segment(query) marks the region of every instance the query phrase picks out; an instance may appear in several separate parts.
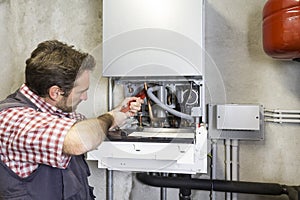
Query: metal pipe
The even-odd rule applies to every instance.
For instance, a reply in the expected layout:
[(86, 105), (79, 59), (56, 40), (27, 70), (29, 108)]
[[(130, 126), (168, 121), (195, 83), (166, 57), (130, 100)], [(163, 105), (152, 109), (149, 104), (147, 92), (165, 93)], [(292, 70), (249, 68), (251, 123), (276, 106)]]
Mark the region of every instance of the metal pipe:
[[(113, 200), (113, 171), (111, 170), (106, 170), (106, 199), (109, 200)], [(113, 106), (113, 82), (112, 78), (109, 78), (108, 85), (108, 110), (112, 110)]]
[(107, 195), (106, 199), (109, 200), (113, 200), (113, 171), (111, 170), (106, 170), (106, 179), (107, 189), (106, 187), (107, 191), (106, 189), (107, 194), (105, 195)]
[[(232, 163), (232, 167), (231, 176), (232, 174), (231, 180), (234, 181), (238, 181), (239, 177), (238, 179), (238, 170), (239, 172), (238, 167), (238, 140), (234, 139), (233, 141), (232, 139), (232, 145), (231, 143), (232, 148), (231, 150), (232, 160), (231, 165)], [(236, 193), (232, 193), (232, 200), (237, 200), (237, 195)]]
[[(149, 115), (150, 121), (153, 122), (153, 113), (151, 103), (149, 98), (147, 98), (147, 102)], [(144, 88), (147, 92), (148, 89), (148, 86), (146, 82), (144, 84)]]
[(181, 188), (180, 189), (179, 196), (179, 200), (191, 200), (191, 189)]
[[(161, 103), (162, 102), (164, 104), (166, 104), (165, 91), (165, 87), (163, 86), (158, 86), (159, 88), (157, 91), (157, 97)], [(159, 108), (156, 112), (157, 112), (157, 117), (160, 118), (166, 118), (166, 111), (160, 107)]]
[[(161, 187), (160, 190), (160, 199), (163, 200), (167, 200), (167, 188), (163, 187)], [(166, 177), (167, 175), (168, 177), (167, 173), (162, 173), (162, 176)]]
[[(216, 169), (217, 161), (217, 140), (212, 140), (212, 154), (211, 169), (211, 177), (212, 179), (216, 179), (216, 175), (217, 167)], [(213, 191), (211, 191), (211, 200), (215, 200), (216, 198), (216, 193)]]
[(108, 81), (108, 110), (109, 110), (113, 109), (113, 82), (112, 78), (109, 78)]
[(167, 188), (163, 187), (161, 188), (160, 189), (160, 199), (163, 200), (167, 200)]
[(200, 179), (181, 177), (172, 177), (152, 176), (146, 173), (137, 173), (137, 179), (141, 182), (148, 185), (156, 187), (180, 188), (184, 188), (211, 191), (209, 190), (224, 192), (244, 193), (251, 194), (270, 195), (274, 195), (289, 194), (284, 186), (274, 183), (245, 182), (236, 181), (216, 180), (204, 179)]
[[(226, 169), (225, 176), (227, 177), (225, 177), (227, 181), (230, 181), (231, 179), (231, 151), (230, 144), (231, 146), (231, 141), (230, 139), (226, 139), (225, 142), (225, 163)], [(226, 193), (226, 198), (227, 200), (231, 200), (231, 195), (230, 193)]]
[[(205, 84), (201, 85), (201, 87), (199, 93), (201, 96), (201, 102), (200, 102), (202, 110), (202, 121), (203, 123), (207, 123), (207, 112), (206, 101), (205, 97), (206, 99), (205, 88)], [(205, 79), (203, 76), (203, 82), (204, 84), (204, 79)]]
[(230, 180), (237, 181), (238, 179), (238, 149), (239, 143), (238, 145), (238, 140), (232, 140), (232, 179)]

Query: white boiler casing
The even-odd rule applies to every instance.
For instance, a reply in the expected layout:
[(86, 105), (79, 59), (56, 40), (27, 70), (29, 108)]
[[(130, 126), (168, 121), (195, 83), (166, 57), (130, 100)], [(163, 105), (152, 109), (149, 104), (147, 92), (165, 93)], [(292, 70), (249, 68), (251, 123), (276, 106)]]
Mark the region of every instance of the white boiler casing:
[[(87, 160), (98, 160), (98, 168), (106, 168), (114, 170), (131, 171), (164, 172), (196, 174), (195, 173), (207, 173), (207, 133), (206, 126), (202, 120), (205, 116), (205, 112), (204, 43), (204, 0), (103, 0), (103, 64), (102, 68), (103, 76), (110, 78), (113, 82), (124, 86), (125, 96), (135, 96), (146, 82), (149, 87), (154, 86), (161, 87), (159, 99), (173, 108), (180, 107), (179, 111), (192, 116), (193, 123), (185, 120), (178, 120), (178, 117), (160, 109), (152, 102), (153, 110), (159, 112), (168, 120), (175, 119), (181, 123), (177, 130), (166, 127), (151, 129), (153, 124), (144, 122), (142, 130), (130, 130), (127, 139), (109, 140), (104, 141), (97, 150), (87, 153)], [(149, 109), (145, 106), (140, 117), (147, 118)], [(114, 100), (114, 95), (111, 90), (109, 96)], [(157, 124), (167, 124), (161, 121)], [(149, 101), (144, 103), (150, 105)]]
[(195, 0), (116, 0), (103, 0), (103, 76), (110, 77), (117, 77), (160, 76), (202, 76), (204, 72), (203, 69), (203, 40), (204, 36), (203, 21), (203, 1)]

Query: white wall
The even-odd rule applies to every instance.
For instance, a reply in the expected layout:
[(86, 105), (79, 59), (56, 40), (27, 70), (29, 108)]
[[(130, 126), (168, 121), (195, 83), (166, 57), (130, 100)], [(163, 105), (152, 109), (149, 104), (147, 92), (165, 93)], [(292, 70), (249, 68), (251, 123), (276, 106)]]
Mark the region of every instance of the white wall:
[[(263, 105), (267, 108), (290, 109), (300, 109), (300, 63), (275, 60), (265, 55), (262, 49), (262, 9), (266, 0), (254, 0), (250, 1), (242, 0), (207, 0), (206, 13), (206, 47), (207, 53), (211, 58), (206, 67), (216, 67), (220, 74), (224, 85), (227, 103), (258, 103)], [(25, 60), (38, 43), (47, 39), (58, 39), (74, 45), (80, 49), (91, 52), (96, 55), (98, 63), (101, 63), (101, 0), (9, 0), (0, 0), (0, 38), (1, 48), (0, 59), (2, 67), (1, 73), (2, 81), (0, 88), (0, 97), (3, 98), (23, 83)], [(300, 174), (298, 170), (300, 163), (300, 125), (267, 123), (265, 129), (265, 140), (253, 142), (242, 141), (240, 148), (240, 180), (249, 181), (273, 182), (291, 185), (300, 185)], [(139, 199), (150, 200), (159, 199), (159, 189), (143, 185), (135, 180), (131, 173), (115, 172), (114, 177), (114, 196), (116, 200), (129, 199), (135, 200)], [(95, 72), (89, 102), (79, 108), (91, 116), (96, 115), (105, 111), (106, 107), (106, 80), (100, 77), (101, 65), (97, 65), (99, 70)], [(95, 162), (90, 162), (92, 173), (91, 182), (95, 187), (98, 200), (105, 199), (105, 170), (98, 170)], [(218, 179), (224, 178), (222, 144), (220, 140), (220, 152), (218, 160)], [(193, 191), (193, 199), (208, 199), (208, 192)], [(240, 199), (286, 199), (249, 195), (239, 195)], [(178, 193), (177, 189), (168, 189), (168, 199), (177, 199)], [(220, 80), (217, 74), (208, 74), (207, 79), (210, 84)], [(219, 97), (209, 94), (209, 101), (214, 103), (223, 102)], [(218, 199), (224, 199), (223, 193), (218, 193)]]

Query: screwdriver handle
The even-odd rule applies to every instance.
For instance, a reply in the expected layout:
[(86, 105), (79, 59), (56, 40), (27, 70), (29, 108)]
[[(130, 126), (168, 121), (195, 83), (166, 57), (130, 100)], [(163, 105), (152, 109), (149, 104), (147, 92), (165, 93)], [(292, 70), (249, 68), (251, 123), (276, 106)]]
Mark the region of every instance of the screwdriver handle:
[(130, 105), (133, 101), (134, 103), (134, 100), (132, 100), (128, 102), (126, 107), (121, 108), (121, 112), (124, 112), (125, 113), (129, 111), (130, 109)]
[[(130, 104), (136, 100), (130, 100), (127, 104), (127, 106), (123, 108), (121, 108), (121, 112), (124, 112), (125, 113), (129, 111), (130, 109)], [(146, 96), (146, 90), (144, 89), (138, 93), (135, 97), (140, 97), (138, 98), (144, 99)]]

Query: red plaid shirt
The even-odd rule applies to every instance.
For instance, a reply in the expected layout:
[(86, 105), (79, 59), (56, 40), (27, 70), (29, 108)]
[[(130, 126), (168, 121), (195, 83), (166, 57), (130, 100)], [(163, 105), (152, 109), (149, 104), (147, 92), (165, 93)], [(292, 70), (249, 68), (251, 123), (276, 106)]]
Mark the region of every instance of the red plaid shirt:
[(38, 166), (38, 164), (43, 164), (63, 169), (67, 167), (71, 157), (68, 155), (63, 154), (62, 149), (65, 136), (71, 127), (76, 121), (84, 119), (84, 116), (75, 112), (71, 113), (64, 113), (59, 109), (47, 103), (40, 97), (34, 94), (27, 86), (23, 84), (20, 89), (20, 92), (33, 102), (37, 106), (37, 110), (27, 107), (19, 107), (6, 109), (0, 112), (0, 155), (3, 162), (13, 171), (22, 178), (29, 176)]

